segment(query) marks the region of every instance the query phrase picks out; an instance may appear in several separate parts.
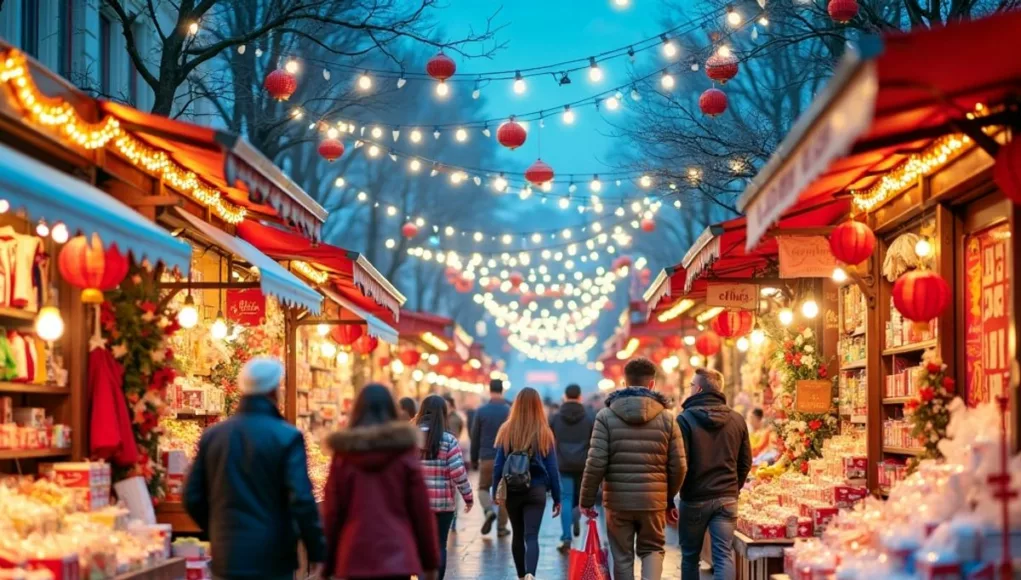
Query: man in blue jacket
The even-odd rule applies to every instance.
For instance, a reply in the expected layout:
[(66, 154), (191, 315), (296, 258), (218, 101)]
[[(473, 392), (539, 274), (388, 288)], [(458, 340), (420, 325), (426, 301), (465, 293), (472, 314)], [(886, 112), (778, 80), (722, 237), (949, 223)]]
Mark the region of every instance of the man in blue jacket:
[(485, 519), (481, 530), (481, 534), (488, 534), (491, 530), (494, 522), (499, 518), (498, 537), (504, 537), (510, 534), (507, 524), (507, 513), (505, 507), (499, 506), (499, 515), (494, 505), (490, 490), (493, 486), (494, 461), (496, 457), (495, 440), (499, 429), (509, 416), (510, 406), (503, 396), (503, 382), (494, 378), (490, 383), (490, 401), (478, 409), (472, 423), (470, 436), (471, 442), (471, 460), (473, 468), (479, 470), (479, 490), (480, 502), (485, 512)]
[(308, 473), (304, 440), (300, 431), (285, 421), (276, 407), (284, 368), (278, 360), (267, 357), (257, 357), (245, 364), (238, 378), (243, 397), (233, 417), (206, 430), (200, 441), (198, 452), (186, 485), (184, 503), (189, 515), (209, 535), (213, 551), (212, 572), (217, 579), (291, 579), (298, 565), (297, 546), (299, 538), (304, 545), (314, 572), (318, 572), (324, 557), (324, 537)]

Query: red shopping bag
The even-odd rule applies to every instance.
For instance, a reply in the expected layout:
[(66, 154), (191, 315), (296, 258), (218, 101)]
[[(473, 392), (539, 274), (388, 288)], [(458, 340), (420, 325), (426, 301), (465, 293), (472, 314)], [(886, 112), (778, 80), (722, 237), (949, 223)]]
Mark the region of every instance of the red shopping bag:
[(601, 546), (597, 524), (595, 519), (588, 519), (588, 531), (584, 550), (572, 550), (569, 557), (569, 567), (568, 580), (610, 580), (610, 576), (607, 557)]

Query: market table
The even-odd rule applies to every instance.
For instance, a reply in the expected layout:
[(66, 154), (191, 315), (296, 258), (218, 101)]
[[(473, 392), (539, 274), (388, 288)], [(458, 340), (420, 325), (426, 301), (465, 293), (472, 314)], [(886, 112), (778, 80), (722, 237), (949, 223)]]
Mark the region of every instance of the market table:
[(736, 556), (737, 580), (769, 580), (771, 575), (783, 573), (783, 549), (794, 544), (794, 539), (777, 539), (755, 540), (739, 532), (735, 532), (734, 541), (734, 548)]
[(175, 534), (198, 534), (202, 531), (194, 521), (190, 518), (181, 502), (162, 502), (155, 507), (155, 512), (158, 523), (171, 525), (172, 529)]
[(186, 560), (183, 558), (171, 558), (155, 566), (134, 572), (127, 573), (122, 575), (116, 576), (115, 580), (180, 580), (187, 577)]

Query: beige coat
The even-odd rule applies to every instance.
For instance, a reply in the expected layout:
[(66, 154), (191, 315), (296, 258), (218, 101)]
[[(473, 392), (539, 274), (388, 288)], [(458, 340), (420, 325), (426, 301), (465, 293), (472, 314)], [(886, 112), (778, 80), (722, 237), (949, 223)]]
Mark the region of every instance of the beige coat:
[(667, 409), (672, 405), (663, 395), (649, 389), (638, 387), (629, 387), (611, 394), (607, 399), (607, 406), (597, 414), (581, 486), (580, 505), (587, 508), (594, 504), (597, 491), (604, 482), (604, 504), (607, 509), (615, 511), (643, 511), (664, 510), (673, 505), (673, 498), (678, 494), (687, 470), (685, 453), (680, 429), (672, 412)]

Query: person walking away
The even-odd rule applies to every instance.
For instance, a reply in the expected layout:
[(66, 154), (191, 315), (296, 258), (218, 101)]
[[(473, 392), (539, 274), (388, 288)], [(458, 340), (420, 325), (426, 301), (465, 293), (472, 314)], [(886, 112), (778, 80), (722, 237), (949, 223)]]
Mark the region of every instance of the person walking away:
[[(448, 394), (442, 395), (447, 404), (447, 432), (451, 434), (460, 447), (461, 438), (464, 433), (464, 428), (465, 420), (461, 413), (457, 410), (455, 401), (452, 395)], [(450, 529), (456, 532), (457, 512), (457, 495), (454, 496), (455, 506), (451, 522)]]
[(399, 400), (399, 418), (413, 423), (418, 412), (416, 402), (415, 400), (409, 397), (404, 397)]
[(424, 442), (421, 456), (423, 476), (428, 490), (430, 505), (435, 515), (438, 533), (440, 554), (438, 573), (439, 580), (443, 580), (445, 573), (447, 550), (447, 540), (456, 511), (455, 486), (465, 502), (465, 513), (470, 512), (474, 503), (472, 489), (468, 479), (460, 447), (456, 439), (447, 431), (447, 402), (439, 395), (430, 395), (423, 400), (415, 422), (424, 434)]
[(541, 397), (536, 389), (524, 388), (516, 396), (508, 419), (500, 428), (495, 440), (496, 450), (491, 493), (495, 496), (501, 479), (506, 489), (506, 498), (496, 500), (505, 503), (512, 527), (512, 555), (519, 579), (534, 580), (539, 558), (538, 536), (546, 504), (546, 493), (550, 493), (553, 501), (552, 516), (559, 517), (561, 510), (561, 487), (553, 434), (549, 427)]
[(711, 540), (713, 580), (733, 580), (736, 574), (732, 545), (736, 525), (738, 496), (750, 470), (752, 461), (748, 429), (741, 415), (728, 407), (723, 391), (723, 375), (711, 369), (697, 368), (692, 377), (689, 396), (683, 404), (683, 411), (678, 418), (687, 453), (689, 471), (682, 488), (679, 528), (682, 552), (682, 580), (699, 580), (699, 559), (707, 529)]
[(436, 519), (430, 507), (429, 492), (422, 473), (419, 427), (401, 419), (390, 391), (382, 385), (370, 384), (362, 388), (354, 404), (348, 428), (331, 434), (327, 440), (334, 453), (325, 489), (323, 514), (327, 552), (323, 573), (324, 578), (407, 580), (413, 576), (427, 580), (435, 580), (440, 563), (440, 555)]
[(505, 537), (511, 533), (507, 528), (507, 513), (506, 508), (494, 505), (489, 489), (494, 488), (493, 468), (497, 452), (495, 444), (497, 434), (510, 414), (510, 407), (503, 395), (503, 382), (497, 378), (490, 381), (490, 401), (477, 410), (471, 430), (471, 460), (473, 468), (479, 469), (479, 492), (481, 505), (485, 511), (485, 518), (481, 530), (481, 534), (489, 534), (495, 521), (499, 518), (498, 537)]
[(580, 513), (578, 509), (581, 481), (587, 457), (595, 419), (595, 415), (580, 402), (581, 388), (574, 383), (565, 388), (564, 403), (550, 421), (550, 426), (554, 436), (565, 506), (571, 509), (571, 517), (563, 517), (561, 521), (562, 527), (561, 545), (557, 549), (563, 553), (567, 553), (571, 550), (572, 532), (572, 523), (574, 537), (580, 535)]
[(662, 575), (665, 552), (665, 528), (667, 521), (676, 522), (677, 514), (673, 501), (685, 479), (687, 467), (680, 431), (667, 398), (653, 390), (657, 367), (646, 358), (635, 358), (628, 362), (624, 372), (628, 387), (610, 394), (606, 400), (606, 407), (598, 412), (582, 480), (580, 506), (589, 517), (595, 517), (594, 504), (598, 489), (603, 483), (603, 499), (615, 580), (634, 580), (635, 555), (641, 559), (641, 580), (659, 580)]
[(252, 578), (291, 579), (298, 566), (298, 539), (303, 543), (313, 572), (322, 566), (325, 552), (319, 514), (308, 473), (304, 438), (299, 430), (287, 422), (277, 409), (284, 368), (277, 359), (257, 356), (246, 363), (239, 374), (239, 385), (242, 396), (237, 412), (229, 419), (210, 427), (203, 433), (184, 493), (184, 506), (195, 523), (208, 534), (214, 551), (211, 568), (215, 578), (227, 580)]

